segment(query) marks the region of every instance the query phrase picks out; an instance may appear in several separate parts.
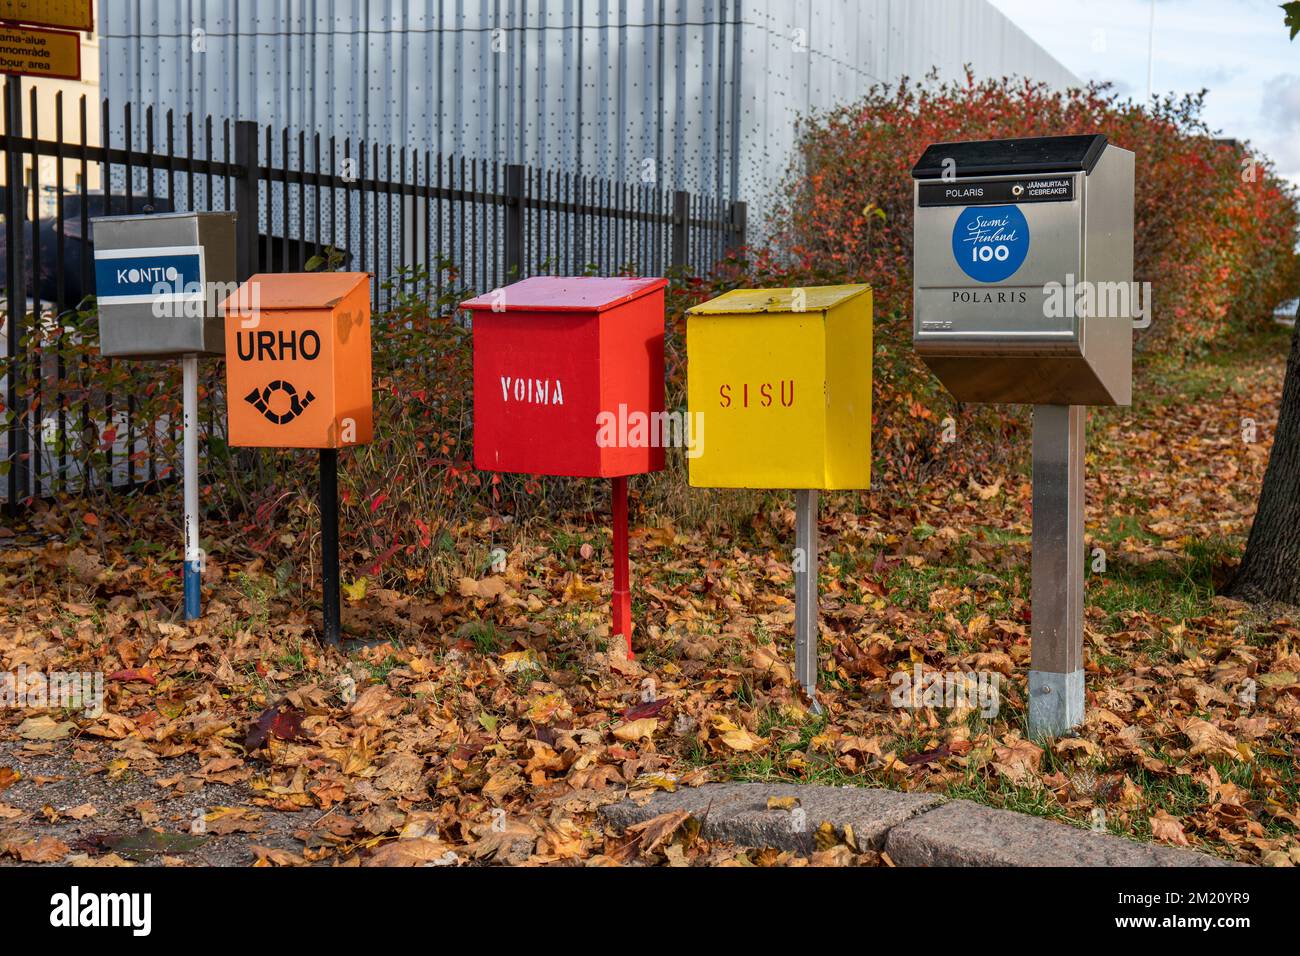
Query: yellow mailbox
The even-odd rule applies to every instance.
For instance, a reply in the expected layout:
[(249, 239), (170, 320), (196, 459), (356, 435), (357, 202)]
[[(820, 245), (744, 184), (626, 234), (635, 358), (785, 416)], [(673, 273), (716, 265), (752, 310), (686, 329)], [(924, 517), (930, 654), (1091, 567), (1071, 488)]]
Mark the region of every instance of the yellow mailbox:
[(872, 360), (872, 294), (868, 284), (786, 289), (734, 290), (687, 311), (688, 401), (692, 421), (702, 421), (703, 431), (696, 456), (689, 458), (689, 481), (694, 487), (834, 490), (870, 487)]

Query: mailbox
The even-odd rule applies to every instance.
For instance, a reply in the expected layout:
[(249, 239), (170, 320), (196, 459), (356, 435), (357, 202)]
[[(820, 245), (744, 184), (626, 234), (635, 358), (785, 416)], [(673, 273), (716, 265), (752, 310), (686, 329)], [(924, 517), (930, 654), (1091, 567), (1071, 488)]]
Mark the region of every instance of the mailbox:
[(1134, 179), (1134, 153), (1109, 144), (1104, 135), (1072, 135), (930, 145), (914, 167), (914, 346), (921, 357), (959, 401), (981, 403), (1026, 403), (1060, 405), (1129, 405), (1131, 398), (1133, 290), (1132, 283)]
[(161, 358), (201, 354), (222, 354), (225, 342), (218, 302), (236, 282), (234, 213), (204, 212), (117, 216), (93, 220), (96, 293), (100, 334), (100, 350), (104, 356)]
[(331, 449), (369, 442), (372, 437), (372, 403), (369, 274), (361, 273), (255, 274), (224, 302), (229, 445), (241, 447), (304, 448)]
[(872, 358), (872, 293), (869, 285), (845, 285), (799, 289), (735, 290), (690, 309), (687, 314), (688, 401), (692, 419), (703, 416), (702, 452), (689, 460), (690, 485), (698, 487), (788, 489), (862, 489), (870, 486)]
[(662, 469), (664, 461), (663, 443), (654, 441), (654, 426), (664, 412), (664, 278), (533, 277), (463, 303), (473, 314), (474, 383), (474, 461), (479, 470), (575, 477), (619, 477)]

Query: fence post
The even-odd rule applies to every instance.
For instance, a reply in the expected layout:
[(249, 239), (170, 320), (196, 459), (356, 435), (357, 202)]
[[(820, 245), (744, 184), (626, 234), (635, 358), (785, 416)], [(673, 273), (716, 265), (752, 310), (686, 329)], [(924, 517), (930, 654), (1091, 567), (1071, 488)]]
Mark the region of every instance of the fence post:
[(514, 281), (524, 278), (524, 268), (525, 170), (524, 166), (511, 164), (506, 166), (505, 177), (506, 210), (505, 225), (505, 271), (507, 280)]
[(7, 385), (6, 406), (13, 417), (7, 429), (8, 483), (6, 508), (11, 518), (19, 514), (19, 500), (28, 494), (31, 464), (23, 458), (27, 450), (28, 433), (19, 401), (18, 388), (27, 379), (28, 367), (21, 338), (26, 324), (27, 270), (23, 238), (26, 216), (24, 177), (24, 152), (20, 76), (5, 76), (4, 85), (5, 132), (10, 136), (6, 157), (6, 193), (5, 224), (7, 243), (7, 314), (6, 373)]
[(687, 192), (678, 190), (674, 192), (672, 222), (672, 244), (671, 249), (672, 255), (671, 264), (673, 268), (680, 269), (688, 266), (688, 242), (689, 230), (690, 196)]
[(730, 206), (730, 217), (731, 231), (727, 251), (734, 251), (740, 249), (746, 244), (747, 232), (747, 203), (740, 201), (733, 201)]
[(258, 202), (259, 198), (258, 177), (258, 127), (254, 121), (237, 121), (235, 132), (235, 157), (233, 162), (237, 169), (235, 202), (237, 215), (236, 230), (236, 263), (239, 282), (245, 281), (258, 270)]

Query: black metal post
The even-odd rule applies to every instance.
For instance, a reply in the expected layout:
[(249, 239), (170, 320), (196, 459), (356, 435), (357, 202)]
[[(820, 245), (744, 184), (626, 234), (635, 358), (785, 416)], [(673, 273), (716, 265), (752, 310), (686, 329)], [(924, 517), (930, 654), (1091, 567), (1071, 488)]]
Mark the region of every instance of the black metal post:
[(524, 278), (525, 166), (512, 164), (506, 166), (505, 186), (506, 194), (505, 241), (505, 259), (506, 281), (511, 282)]
[(7, 192), (6, 196), (7, 282), (8, 317), (7, 326), (7, 389), (6, 405), (12, 416), (8, 431), (8, 483), (7, 510), (10, 517), (16, 517), (19, 510), (19, 499), (26, 494), (27, 463), (21, 458), (27, 441), (22, 412), (19, 406), (19, 385), (26, 375), (25, 363), (19, 358), (20, 340), (26, 316), (26, 266), (23, 235), (25, 216), (22, 133), (22, 105), (19, 76), (10, 76), (5, 78), (5, 130), (10, 139), (6, 157)]
[(726, 251), (734, 251), (743, 247), (747, 240), (747, 203), (740, 201), (733, 201), (730, 205), (730, 214), (731, 232)]
[(235, 204), (237, 216), (236, 225), (236, 262), (238, 278), (242, 283), (259, 270), (259, 213), (258, 209), (259, 187), (257, 124), (251, 121), (238, 121), (235, 125), (235, 164), (239, 169), (236, 181)]
[(340, 573), (339, 569), (337, 472), (338, 454), (337, 449), (321, 449), (319, 455), (321, 528), (324, 638), (327, 643), (337, 646), (341, 637), (340, 614)]
[(685, 268), (688, 264), (688, 253), (690, 201), (689, 193), (682, 191), (674, 191), (673, 198), (671, 252), (671, 266), (675, 269)]

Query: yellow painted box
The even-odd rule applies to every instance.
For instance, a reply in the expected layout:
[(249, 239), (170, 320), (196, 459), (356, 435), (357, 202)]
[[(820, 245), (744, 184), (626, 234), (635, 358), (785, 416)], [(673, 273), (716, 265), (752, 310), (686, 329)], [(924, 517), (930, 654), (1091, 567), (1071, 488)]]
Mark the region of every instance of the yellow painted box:
[(868, 284), (787, 289), (734, 290), (687, 311), (688, 405), (698, 444), (688, 453), (690, 485), (697, 487), (787, 489), (864, 489), (870, 487), (872, 364), (872, 293)]

